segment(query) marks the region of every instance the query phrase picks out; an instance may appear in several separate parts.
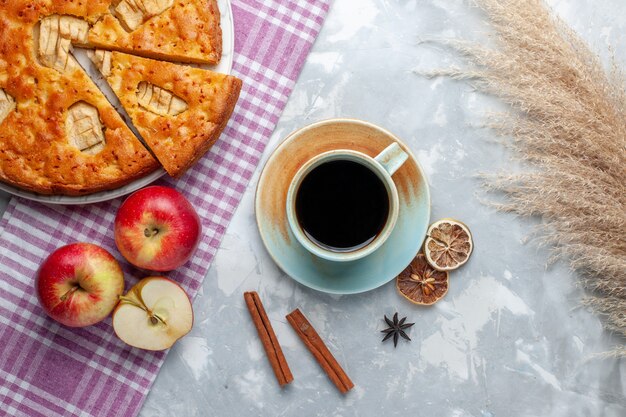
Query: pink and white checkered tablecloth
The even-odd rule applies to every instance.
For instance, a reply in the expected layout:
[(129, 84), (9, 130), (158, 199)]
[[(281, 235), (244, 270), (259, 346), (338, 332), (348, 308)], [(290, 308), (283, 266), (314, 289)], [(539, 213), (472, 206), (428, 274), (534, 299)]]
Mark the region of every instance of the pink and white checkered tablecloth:
[[(49, 253), (61, 245), (77, 241), (93, 242), (102, 245), (121, 260), (114, 244), (112, 229), (115, 213), (122, 199), (80, 207), (51, 207), (15, 198), (10, 203), (0, 223), (0, 415), (39, 417), (68, 416), (136, 416), (166, 356), (164, 352), (148, 352), (129, 347), (114, 336), (110, 319), (93, 326), (77, 330), (62, 326), (48, 318), (38, 304), (33, 285), (38, 266)], [(249, 181), (290, 94), (309, 51), (317, 36), (329, 7), (330, 0), (232, 0), (235, 28), (235, 52), (233, 74), (243, 79), (244, 85), (237, 107), (222, 137), (206, 156), (180, 180), (166, 182), (182, 191), (197, 209), (203, 223), (204, 237), (192, 261), (168, 276), (181, 283), (191, 296), (195, 295), (220, 244), (221, 239)], [(127, 278), (127, 287), (143, 275), (122, 262)]]

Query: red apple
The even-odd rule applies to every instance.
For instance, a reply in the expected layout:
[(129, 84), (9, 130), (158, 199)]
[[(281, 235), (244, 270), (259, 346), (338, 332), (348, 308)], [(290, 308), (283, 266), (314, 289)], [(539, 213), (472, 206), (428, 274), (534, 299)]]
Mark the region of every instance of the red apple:
[(106, 250), (96, 245), (88, 243), (74, 243), (59, 248), (49, 255), (40, 267), (36, 280), (36, 288), (39, 301), (48, 315), (55, 320), (67, 326), (74, 327), (81, 327), (95, 324), (108, 316), (116, 305), (124, 289), (124, 281), (122, 269), (116, 259)]
[(161, 186), (150, 186), (135, 192), (126, 199), (118, 210), (115, 221), (115, 241), (119, 251), (129, 262), (140, 268), (156, 271), (167, 271), (175, 269), (189, 260), (195, 251), (200, 240), (202, 227), (200, 219), (193, 207), (183, 195), (172, 188)]

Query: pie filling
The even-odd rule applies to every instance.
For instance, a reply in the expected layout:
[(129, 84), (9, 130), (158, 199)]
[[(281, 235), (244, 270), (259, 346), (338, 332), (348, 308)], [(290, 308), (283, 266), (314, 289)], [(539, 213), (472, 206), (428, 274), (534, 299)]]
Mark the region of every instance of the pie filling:
[(173, 5), (174, 1), (172, 0), (121, 0), (113, 10), (113, 14), (120, 22), (123, 28), (130, 32), (136, 29), (149, 19), (162, 13)]
[(155, 114), (165, 116), (175, 116), (187, 110), (188, 106), (185, 101), (168, 90), (162, 88), (147, 82), (144, 81), (140, 82), (136, 93), (137, 95), (139, 105), (145, 109)]
[(2, 123), (9, 113), (15, 109), (16, 105), (14, 98), (8, 94), (2, 89), (0, 89), (0, 123)]
[(89, 51), (87, 54), (90, 59), (96, 66), (100, 72), (104, 77), (108, 77), (111, 73), (111, 51), (103, 50), (96, 50), (94, 51)]
[(72, 43), (86, 44), (89, 25), (85, 20), (76, 17), (63, 15), (51, 15), (42, 19), (35, 31), (35, 43), (38, 47), (37, 55), (40, 63), (47, 67), (53, 68), (61, 72), (79, 67), (77, 62), (70, 54)]
[(69, 143), (82, 152), (89, 154), (95, 154), (101, 151), (105, 146), (104, 128), (99, 118), (99, 114), (97, 108), (85, 102), (81, 101), (74, 104), (69, 108), (65, 126)]

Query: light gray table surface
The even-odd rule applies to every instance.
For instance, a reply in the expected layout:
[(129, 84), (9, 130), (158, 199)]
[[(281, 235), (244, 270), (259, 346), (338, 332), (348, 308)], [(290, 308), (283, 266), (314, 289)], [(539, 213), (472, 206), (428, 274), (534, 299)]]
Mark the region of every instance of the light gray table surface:
[[(230, 225), (194, 305), (196, 321), (193, 331), (173, 347), (139, 415), (143, 417), (247, 416), (626, 416), (626, 361), (593, 358), (621, 341), (604, 332), (599, 318), (578, 305), (583, 293), (575, 284), (575, 277), (564, 264), (547, 266), (547, 251), (524, 241), (537, 221), (497, 213), (480, 202), (485, 194), (474, 174), (515, 166), (489, 130), (480, 129), (485, 113), (499, 104), (473, 91), (467, 84), (444, 79), (428, 80), (414, 74), (415, 69), (442, 68), (462, 62), (447, 50), (417, 43), (419, 39), (440, 38), (483, 39), (488, 29), (479, 11), (458, 0), (336, 0), (257, 170)], [(467, 265), (452, 274), (448, 296), (433, 307), (416, 307), (399, 296), (393, 283), (361, 295), (331, 296), (298, 285), (277, 268), (265, 250), (256, 227), (253, 207), (255, 186), (263, 163), (279, 142), (292, 130), (317, 120), (342, 116), (366, 119), (390, 130), (407, 142), (427, 173), (432, 197), (432, 220), (451, 216), (469, 223), (475, 238), (475, 252)], [(618, 1), (551, 0), (551, 7), (605, 57), (608, 44), (614, 47), (618, 63), (626, 68), (626, 3)], [(297, 307), (307, 315), (357, 386), (346, 397), (339, 394), (287, 324), (284, 315)], [(278, 387), (244, 305), (242, 293), (248, 289), (260, 292), (296, 380), (283, 390)], [(410, 332), (413, 342), (381, 343), (382, 317), (397, 312), (416, 323)], [(0, 208), (4, 210), (9, 196), (2, 195)]]

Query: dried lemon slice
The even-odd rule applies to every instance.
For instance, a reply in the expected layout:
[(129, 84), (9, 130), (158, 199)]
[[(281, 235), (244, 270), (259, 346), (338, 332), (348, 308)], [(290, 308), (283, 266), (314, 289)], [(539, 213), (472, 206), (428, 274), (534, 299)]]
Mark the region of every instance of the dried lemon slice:
[(470, 230), (465, 224), (453, 219), (442, 219), (432, 224), (427, 231), (427, 237), (424, 244), (424, 253), (428, 262), (437, 270), (446, 271), (454, 270), (466, 263), (472, 253), (473, 247), (472, 236)]
[(423, 253), (419, 253), (407, 267), (398, 276), (396, 282), (397, 289), (402, 295), (410, 301), (416, 304), (429, 305), (433, 304), (440, 299), (448, 292), (449, 280), (448, 272), (435, 270), (427, 261)]

